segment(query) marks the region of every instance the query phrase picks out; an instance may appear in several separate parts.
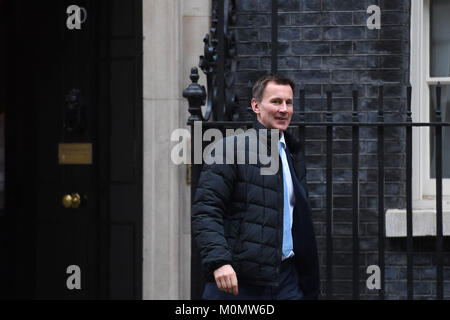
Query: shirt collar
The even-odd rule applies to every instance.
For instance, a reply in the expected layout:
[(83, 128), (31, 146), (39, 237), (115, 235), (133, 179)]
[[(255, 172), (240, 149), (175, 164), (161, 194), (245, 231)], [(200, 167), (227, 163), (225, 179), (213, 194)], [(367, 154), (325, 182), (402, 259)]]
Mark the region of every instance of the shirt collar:
[(279, 141), (281, 144), (284, 150), (286, 148), (286, 144), (284, 135), (283, 133)]

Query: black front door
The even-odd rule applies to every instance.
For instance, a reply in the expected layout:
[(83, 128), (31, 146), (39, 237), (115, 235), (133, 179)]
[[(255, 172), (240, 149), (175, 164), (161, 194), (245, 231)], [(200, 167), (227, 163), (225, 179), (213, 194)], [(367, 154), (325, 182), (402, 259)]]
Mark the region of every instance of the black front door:
[[(142, 211), (141, 198), (142, 184), (140, 102), (142, 81), (140, 16), (142, 10), (139, 1), (15, 1), (6, 1), (4, 9), (8, 18), (5, 46), (7, 65), (6, 106), (6, 209), (3, 218), (7, 236), (7, 268), (2, 276), (7, 285), (2, 293), (6, 297), (29, 298), (85, 299), (106, 298), (141, 298)], [(121, 26), (131, 26), (123, 35)]]

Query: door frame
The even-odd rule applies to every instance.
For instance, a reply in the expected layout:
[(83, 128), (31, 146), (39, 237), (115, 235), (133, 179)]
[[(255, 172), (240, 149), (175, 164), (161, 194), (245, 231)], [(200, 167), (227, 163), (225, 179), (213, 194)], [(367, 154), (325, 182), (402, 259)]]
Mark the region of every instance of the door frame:
[[(6, 274), (1, 274), (0, 284), (7, 283), (0, 291), (0, 297), (5, 298), (34, 299), (35, 295), (34, 280), (36, 271), (34, 265), (36, 251), (34, 245), (30, 245), (36, 237), (36, 196), (37, 182), (36, 161), (32, 161), (39, 151), (34, 144), (27, 144), (33, 137), (37, 124), (33, 121), (35, 114), (20, 115), (17, 105), (24, 105), (27, 94), (26, 85), (21, 88), (13, 83), (19, 83), (18, 75), (25, 74), (26, 70), (20, 71), (20, 57), (10, 48), (20, 48), (20, 42), (24, 39), (17, 36), (21, 27), (17, 18), (24, 15), (22, 7), (25, 2), (18, 0), (5, 0), (6, 31), (6, 42), (11, 45), (6, 51), (6, 68), (7, 79), (16, 78), (16, 81), (8, 81), (6, 86), (5, 173), (5, 214), (0, 217), (0, 222), (6, 225), (7, 250), (0, 259), (8, 262)], [(110, 133), (115, 128), (111, 128), (110, 98), (111, 90), (109, 78), (111, 63), (111, 41), (98, 41), (99, 51), (106, 52), (106, 56), (98, 57), (96, 69), (100, 71), (99, 78), (105, 79), (106, 83), (99, 83), (98, 86), (106, 86), (108, 93), (106, 100), (98, 96), (93, 99), (99, 101), (97, 113), (97, 138), (103, 140), (96, 145), (104, 144), (101, 148), (97, 148), (99, 161), (98, 172), (99, 206), (97, 232), (99, 244), (98, 281), (97, 298), (109, 300), (111, 283), (110, 272), (112, 267), (110, 257), (112, 224), (110, 215), (111, 185), (111, 158), (110, 147), (114, 142)], [(135, 232), (133, 259), (133, 293), (130, 299), (142, 299), (143, 223), (143, 96), (143, 57), (142, 0), (133, 0), (128, 2), (133, 6), (134, 13), (132, 22), (135, 38), (134, 50), (136, 85), (134, 100), (135, 171), (136, 190), (134, 195), (137, 202), (133, 228)], [(111, 14), (114, 1), (101, 0), (105, 10), (105, 18), (99, 27), (104, 34), (111, 35), (112, 23)], [(100, 64), (108, 66), (100, 69)], [(101, 74), (103, 69), (107, 74)]]

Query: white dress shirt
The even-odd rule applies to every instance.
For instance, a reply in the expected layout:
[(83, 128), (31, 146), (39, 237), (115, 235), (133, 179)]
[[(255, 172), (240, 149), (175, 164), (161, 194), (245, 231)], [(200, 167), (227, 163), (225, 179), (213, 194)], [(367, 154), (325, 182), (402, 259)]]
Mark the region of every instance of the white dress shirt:
[[(288, 162), (286, 156), (285, 147), (286, 149), (286, 144), (285, 139), (283, 134), (279, 141), (282, 145), (281, 157), (283, 173), (283, 177), (286, 181), (287, 188), (289, 201), (289, 208), (291, 227), (292, 229), (293, 215), (293, 211), (295, 204), (295, 200), (294, 189), (291, 175)], [(292, 250), (286, 258), (283, 254), (282, 260), (293, 256), (294, 252)]]

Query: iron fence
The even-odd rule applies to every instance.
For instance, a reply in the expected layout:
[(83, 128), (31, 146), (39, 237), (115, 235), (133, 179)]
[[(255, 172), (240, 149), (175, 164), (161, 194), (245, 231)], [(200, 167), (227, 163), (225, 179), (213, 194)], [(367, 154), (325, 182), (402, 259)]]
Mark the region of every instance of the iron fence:
[[(292, 121), (290, 127), (297, 131), (299, 137), (305, 146), (305, 128), (310, 127), (321, 127), (326, 129), (326, 216), (325, 281), (323, 297), (330, 299), (334, 298), (333, 277), (333, 227), (334, 223), (333, 192), (333, 127), (350, 127), (352, 134), (352, 222), (352, 299), (360, 299), (360, 214), (360, 129), (366, 127), (377, 128), (377, 165), (378, 175), (377, 179), (378, 217), (378, 263), (381, 274), (381, 288), (378, 292), (379, 299), (385, 299), (385, 244), (386, 240), (385, 225), (385, 128), (400, 127), (406, 138), (405, 160), (406, 178), (404, 182), (406, 187), (406, 253), (407, 269), (406, 278), (407, 288), (406, 297), (412, 300), (414, 296), (414, 279), (413, 274), (414, 266), (412, 172), (412, 160), (414, 149), (411, 130), (415, 127), (427, 127), (434, 128), (436, 159), (435, 171), (436, 177), (436, 247), (435, 251), (436, 271), (436, 299), (444, 299), (443, 221), (442, 128), (450, 126), (450, 122), (441, 122), (441, 87), (439, 83), (436, 87), (437, 102), (434, 122), (412, 122), (411, 99), (411, 85), (406, 86), (406, 109), (404, 121), (385, 121), (384, 100), (384, 87), (381, 82), (378, 86), (378, 116), (376, 122), (359, 121), (360, 112), (358, 108), (358, 87), (354, 86), (352, 92), (353, 101), (351, 122), (333, 122), (333, 93), (331, 89), (326, 90), (326, 110), (323, 122), (310, 122), (305, 120), (305, 85), (299, 88), (299, 103), (298, 120)], [(194, 159), (194, 150), (199, 147), (203, 151), (204, 145), (195, 145), (196, 140), (194, 126), (195, 122), (200, 122), (203, 129), (216, 128), (223, 132), (227, 129), (246, 128), (251, 126), (253, 122), (239, 120), (237, 98), (233, 91), (233, 73), (236, 67), (231, 61), (236, 53), (234, 49), (234, 37), (228, 27), (228, 23), (233, 20), (234, 1), (216, 0), (213, 4), (213, 14), (211, 36), (205, 37), (205, 54), (200, 59), (200, 66), (208, 78), (208, 90), (198, 84), (199, 75), (196, 67), (191, 70), (192, 84), (184, 91), (183, 96), (188, 99), (190, 116), (188, 124), (191, 128), (192, 153), (190, 158)], [(201, 298), (203, 284), (199, 254), (194, 241), (192, 241), (191, 282), (191, 299)], [(272, 72), (277, 72), (277, 31), (278, 25), (277, 0), (272, 2), (272, 43), (271, 50)], [(193, 199), (202, 165), (193, 163), (191, 169), (191, 199)], [(201, 108), (206, 102), (206, 114), (204, 115)]]
[[(352, 127), (352, 259), (353, 273), (352, 282), (353, 286), (352, 297), (357, 300), (360, 296), (360, 249), (359, 245), (360, 237), (360, 180), (359, 176), (360, 140), (360, 128), (365, 127), (373, 127), (377, 128), (378, 190), (378, 258), (381, 275), (381, 288), (379, 292), (379, 298), (384, 300), (385, 294), (384, 276), (385, 264), (385, 210), (384, 199), (385, 193), (384, 184), (385, 170), (384, 157), (385, 127), (399, 127), (403, 129), (406, 137), (406, 177), (407, 247), (407, 299), (413, 299), (413, 256), (414, 252), (413, 243), (412, 172), (412, 160), (413, 152), (412, 127), (435, 127), (436, 154), (436, 270), (436, 299), (443, 299), (443, 222), (442, 191), (442, 127), (450, 126), (450, 122), (441, 122), (441, 88), (439, 83), (436, 87), (437, 104), (435, 118), (435, 122), (424, 123), (412, 122), (411, 101), (411, 87), (407, 86), (407, 101), (406, 122), (385, 122), (383, 106), (383, 85), (379, 86), (378, 107), (378, 122), (360, 122), (358, 108), (358, 89), (353, 89), (353, 101), (352, 122), (332, 122), (333, 96), (331, 91), (327, 91), (327, 110), (325, 114), (326, 122), (318, 122), (292, 121), (290, 127), (295, 128), (301, 141), (305, 146), (305, 127), (326, 127), (326, 281), (325, 297), (329, 299), (333, 299), (333, 151), (333, 127)], [(192, 102), (202, 103), (202, 99), (194, 99), (188, 92), (195, 92), (192, 86), (190, 91), (184, 92), (190, 103), (191, 118), (188, 123), (191, 127), (194, 135), (194, 123), (200, 121), (203, 129), (215, 128), (225, 132), (226, 129), (247, 128), (253, 124), (249, 121), (208, 121), (201, 118), (201, 104), (194, 106)], [(201, 268), (197, 251), (193, 252), (192, 277), (193, 298), (198, 298), (201, 291), (202, 284), (199, 272)], [(191, 195), (194, 196), (201, 168), (201, 164), (192, 164)], [(299, 91), (300, 99), (300, 119), (305, 119), (305, 91), (303, 87)], [(196, 93), (205, 94), (202, 90), (197, 87)], [(200, 146), (192, 145), (192, 160), (195, 148)], [(191, 136), (192, 142), (196, 141), (195, 136)]]

